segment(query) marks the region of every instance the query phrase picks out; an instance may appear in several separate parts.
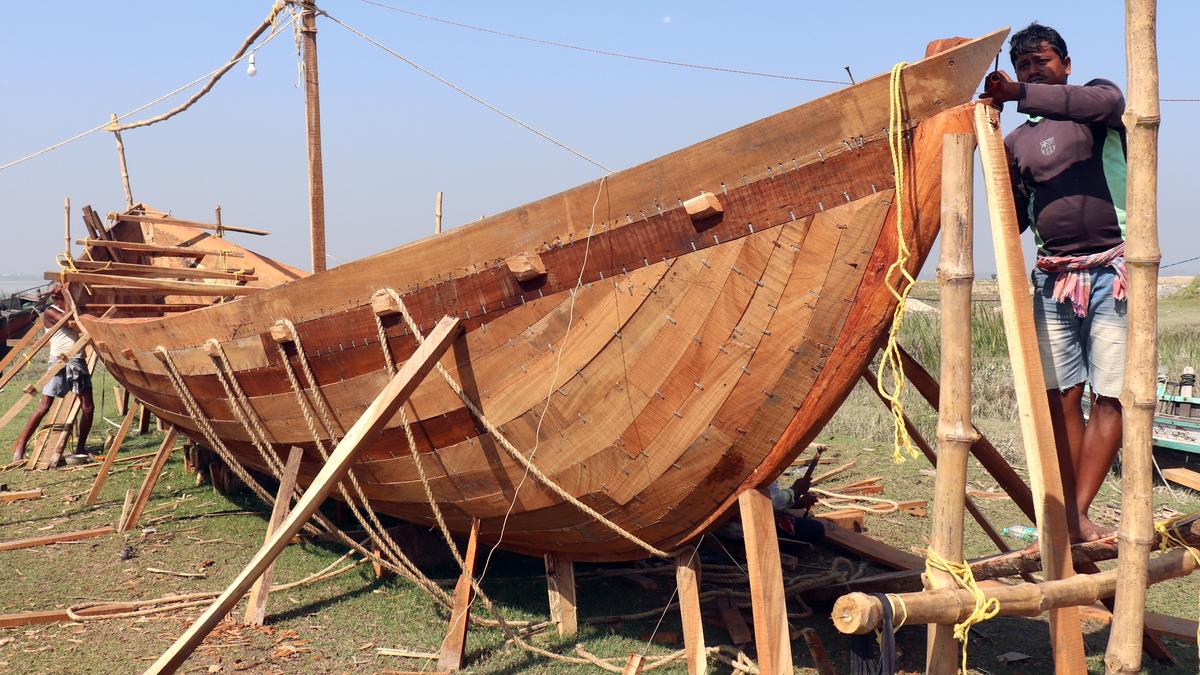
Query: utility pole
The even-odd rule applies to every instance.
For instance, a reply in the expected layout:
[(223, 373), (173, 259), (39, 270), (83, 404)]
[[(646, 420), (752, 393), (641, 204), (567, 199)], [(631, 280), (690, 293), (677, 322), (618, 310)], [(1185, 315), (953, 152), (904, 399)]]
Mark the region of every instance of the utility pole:
[(301, 38), (303, 53), (305, 90), (310, 222), (312, 265), (313, 273), (324, 271), (326, 266), (323, 172), (321, 148), (320, 113), (316, 39), (316, 10), (311, 0), (305, 0), (301, 3)]

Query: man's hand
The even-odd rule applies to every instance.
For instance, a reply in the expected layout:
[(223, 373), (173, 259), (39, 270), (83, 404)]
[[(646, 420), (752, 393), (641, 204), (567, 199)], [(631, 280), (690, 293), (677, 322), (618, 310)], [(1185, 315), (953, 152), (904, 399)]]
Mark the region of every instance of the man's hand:
[(994, 104), (1001, 104), (1008, 101), (1019, 100), (1021, 93), (1021, 83), (1012, 80), (1006, 72), (998, 70), (988, 75), (984, 82), (984, 93), (981, 98), (991, 99)]

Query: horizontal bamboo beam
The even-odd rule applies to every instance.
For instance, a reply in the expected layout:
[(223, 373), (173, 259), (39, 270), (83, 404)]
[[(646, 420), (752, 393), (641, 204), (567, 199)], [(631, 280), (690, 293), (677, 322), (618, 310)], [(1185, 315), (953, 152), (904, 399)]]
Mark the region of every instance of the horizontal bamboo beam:
[[(1090, 605), (1115, 593), (1119, 569), (1093, 574), (1079, 574), (1062, 579), (1033, 584), (989, 585), (980, 587), (986, 597), (999, 601), (999, 615), (1037, 616), (1050, 609)], [(902, 614), (905, 624), (951, 624), (960, 622), (975, 611), (975, 597), (967, 589), (940, 589), (886, 596), (893, 607)], [(840, 598), (834, 605), (832, 619), (837, 629), (844, 634), (866, 634), (877, 629), (883, 620), (883, 604), (878, 596), (861, 593), (851, 593)], [(1200, 565), (1190, 550), (1177, 547), (1149, 561), (1147, 568), (1147, 583), (1152, 584), (1190, 574)]]
[(123, 272), (133, 275), (141, 275), (157, 277), (178, 278), (223, 279), (242, 281), (254, 281), (258, 279), (253, 268), (249, 268), (242, 270), (219, 270), (185, 267), (180, 268), (131, 263), (116, 263), (104, 261), (75, 260), (73, 264), (77, 270), (88, 272)]
[[(149, 289), (157, 291), (168, 291), (173, 294), (203, 296), (237, 296), (253, 294), (264, 287), (239, 286), (222, 284), (210, 284), (182, 281), (176, 281), (125, 276), (63, 271), (61, 272), (46, 272), (43, 277), (49, 280), (65, 279), (70, 282), (78, 282), (88, 284), (97, 284), (96, 288), (104, 290), (122, 290), (126, 288), (139, 289)], [(111, 289), (103, 285), (113, 285)]]
[(91, 247), (98, 247), (134, 251), (154, 256), (192, 257), (219, 256), (239, 258), (245, 257), (243, 253), (238, 251), (203, 250), (190, 247), (166, 246), (136, 242), (116, 241), (88, 238), (90, 239), (76, 240), (76, 244)]
[(251, 228), (239, 227), (220, 224), (214, 224), (173, 218), (168, 216), (137, 215), (131, 214), (120, 214), (117, 220), (138, 223), (167, 224), (221, 232), (222, 231), (243, 233), (261, 236), (271, 234), (269, 231)]

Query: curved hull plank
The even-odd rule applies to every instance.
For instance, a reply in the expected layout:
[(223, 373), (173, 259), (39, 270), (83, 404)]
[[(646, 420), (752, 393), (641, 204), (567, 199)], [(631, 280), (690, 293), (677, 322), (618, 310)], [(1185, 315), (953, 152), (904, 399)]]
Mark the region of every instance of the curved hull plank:
[[(306, 449), (301, 483), (319, 470), (312, 432), (284, 366), (286, 358), (306, 391), (315, 386), (334, 414), (330, 424), (340, 436), (388, 379), (384, 348), (398, 364), (414, 352), (416, 342), (397, 314), (382, 316), (383, 343), (370, 304), (377, 289), (395, 288), (424, 331), (445, 313), (459, 316), (468, 331), (441, 361), (488, 417), (559, 486), (660, 549), (676, 548), (715, 524), (742, 490), (767, 484), (794, 460), (844, 398), (874, 349), (895, 303), (882, 278), (896, 251), (895, 217), (904, 208), (915, 273), (938, 232), (941, 134), (970, 128), (970, 115), (963, 109), (1005, 34), (998, 32), (906, 67), (906, 110), (914, 126), (905, 204), (893, 204), (895, 188), (885, 139), (887, 77), (880, 77), (640, 166), (463, 228), (212, 307), (153, 319), (84, 321), (111, 372), (153, 411), (204, 443), (153, 350), (164, 345), (215, 431), (247, 466), (266, 470), (231, 406), (204, 342), (216, 338), (279, 456), (292, 444)], [(423, 382), (406, 405), (416, 436), (419, 461), (452, 528), (464, 533), (477, 516), (483, 540), (495, 541), (505, 520), (504, 548), (588, 560), (640, 558), (645, 554), (532, 479), (500, 448), (438, 377)], [(355, 470), (375, 509), (421, 523), (432, 521), (424, 490), (397, 419), (365, 451)], [(715, 194), (723, 212), (694, 222), (681, 202), (702, 190)], [(516, 255), (535, 258), (546, 273), (519, 278), (504, 261)], [(294, 322), (300, 342), (279, 347), (269, 333), (279, 318)], [(607, 210), (592, 223), (591, 206), (599, 195)]]

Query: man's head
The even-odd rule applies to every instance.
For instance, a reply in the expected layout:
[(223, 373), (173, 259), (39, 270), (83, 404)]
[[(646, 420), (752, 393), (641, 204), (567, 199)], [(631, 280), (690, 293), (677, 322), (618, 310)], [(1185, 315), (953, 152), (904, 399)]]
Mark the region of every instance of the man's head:
[(1019, 82), (1026, 82), (1048, 84), (1065, 84), (1071, 71), (1071, 63), (1066, 44), (1060, 34), (1054, 29), (1035, 22), (1010, 37), (1010, 58), (1016, 72), (1016, 77)]

